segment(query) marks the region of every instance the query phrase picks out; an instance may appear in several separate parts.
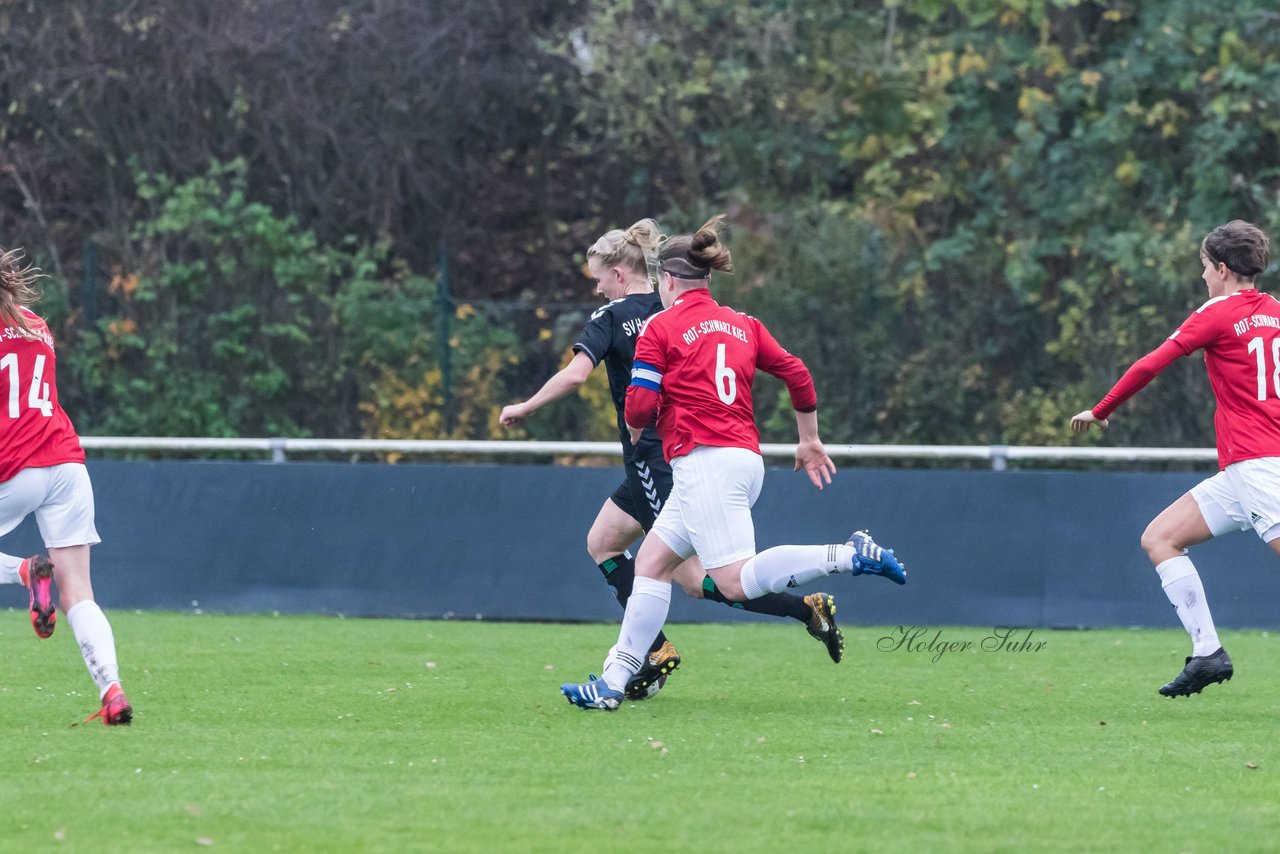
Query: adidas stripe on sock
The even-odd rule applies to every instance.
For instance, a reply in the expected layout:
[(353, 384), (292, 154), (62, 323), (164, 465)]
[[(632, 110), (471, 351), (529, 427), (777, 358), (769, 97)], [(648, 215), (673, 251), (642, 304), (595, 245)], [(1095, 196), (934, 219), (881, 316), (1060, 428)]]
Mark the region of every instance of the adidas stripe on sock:
[(853, 548), (845, 544), (824, 545), (790, 545), (773, 547), (757, 554), (746, 562), (741, 570), (740, 578), (744, 593), (750, 599), (755, 599), (767, 593), (777, 593), (839, 571), (851, 572), (854, 556)]

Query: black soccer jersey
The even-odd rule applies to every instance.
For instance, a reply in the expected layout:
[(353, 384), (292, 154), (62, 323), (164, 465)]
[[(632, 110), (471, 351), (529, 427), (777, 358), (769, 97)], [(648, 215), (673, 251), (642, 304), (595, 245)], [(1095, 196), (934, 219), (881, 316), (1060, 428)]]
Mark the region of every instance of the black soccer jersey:
[[(625, 457), (629, 460), (634, 452), (623, 417), (626, 391), (630, 383), (636, 340), (648, 319), (663, 308), (658, 293), (633, 294), (611, 302), (596, 310), (585, 325), (573, 347), (574, 351), (586, 354), (594, 365), (605, 364), (611, 394), (617, 413), (617, 423)], [(647, 427), (642, 435), (641, 443), (660, 441), (653, 427)]]

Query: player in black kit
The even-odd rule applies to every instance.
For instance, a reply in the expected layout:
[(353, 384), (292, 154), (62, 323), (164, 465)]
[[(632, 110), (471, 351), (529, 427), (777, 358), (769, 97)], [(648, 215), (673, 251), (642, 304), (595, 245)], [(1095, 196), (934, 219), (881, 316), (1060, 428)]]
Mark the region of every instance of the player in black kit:
[[(503, 426), (513, 425), (536, 410), (577, 390), (597, 364), (605, 364), (624, 455), (625, 479), (603, 504), (588, 534), (587, 549), (624, 609), (634, 583), (634, 559), (628, 547), (650, 528), (672, 488), (672, 470), (663, 457), (661, 441), (653, 427), (647, 427), (633, 445), (622, 415), (634, 357), (635, 341), (649, 318), (663, 308), (654, 287), (660, 231), (652, 219), (643, 219), (627, 229), (607, 232), (588, 251), (587, 268), (599, 292), (611, 301), (594, 312), (573, 345), (574, 357), (527, 400), (504, 407), (499, 418)], [(811, 635), (822, 642), (834, 662), (842, 660), (844, 640), (834, 618), (834, 597), (824, 592), (802, 597), (779, 592), (738, 604), (724, 599), (695, 556), (678, 568), (675, 578), (691, 597), (709, 599), (755, 612), (793, 618), (804, 624)], [(680, 662), (680, 655), (661, 632), (649, 652), (648, 661), (626, 686), (626, 695), (633, 700), (651, 697)]]

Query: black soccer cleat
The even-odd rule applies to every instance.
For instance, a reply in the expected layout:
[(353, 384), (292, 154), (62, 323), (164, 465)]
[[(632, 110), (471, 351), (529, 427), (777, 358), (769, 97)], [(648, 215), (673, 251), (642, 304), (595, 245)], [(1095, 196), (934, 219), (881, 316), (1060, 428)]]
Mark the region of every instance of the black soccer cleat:
[(1171, 682), (1158, 689), (1161, 695), (1169, 697), (1188, 696), (1199, 693), (1209, 685), (1230, 680), (1233, 675), (1233, 665), (1224, 648), (1220, 647), (1208, 656), (1187, 657), (1184, 669)]
[(669, 641), (665, 641), (661, 647), (647, 656), (646, 662), (640, 669), (625, 685), (624, 692), (627, 699), (634, 700), (642, 700), (653, 696), (665, 683), (666, 677), (679, 667), (681, 659), (677, 651)]
[(814, 593), (804, 597), (804, 602), (811, 608), (811, 616), (805, 627), (811, 636), (823, 643), (832, 661), (838, 663), (842, 660), (844, 649), (844, 638), (835, 621), (836, 606), (832, 595), (825, 593)]

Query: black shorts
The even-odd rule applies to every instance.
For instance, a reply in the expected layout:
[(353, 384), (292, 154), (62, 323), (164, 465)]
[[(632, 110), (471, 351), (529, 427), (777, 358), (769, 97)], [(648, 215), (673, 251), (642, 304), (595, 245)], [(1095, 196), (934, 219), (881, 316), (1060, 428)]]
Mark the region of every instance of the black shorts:
[(609, 497), (617, 506), (638, 522), (646, 533), (650, 530), (656, 518), (672, 489), (672, 471), (670, 465), (666, 462), (659, 446), (649, 449), (637, 448), (637, 453), (624, 463), (626, 478)]

